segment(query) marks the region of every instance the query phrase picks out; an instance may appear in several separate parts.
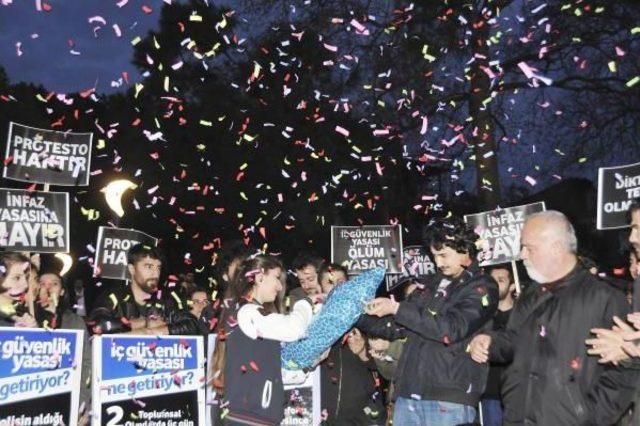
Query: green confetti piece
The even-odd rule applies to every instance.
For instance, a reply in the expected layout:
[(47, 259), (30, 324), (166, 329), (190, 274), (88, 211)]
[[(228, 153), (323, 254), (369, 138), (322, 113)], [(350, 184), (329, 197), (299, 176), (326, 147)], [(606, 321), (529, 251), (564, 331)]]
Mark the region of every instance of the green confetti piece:
[(640, 82), (640, 76), (635, 76), (635, 77), (628, 81), (627, 80), (626, 87), (629, 88), (630, 88), (634, 86), (639, 82)]

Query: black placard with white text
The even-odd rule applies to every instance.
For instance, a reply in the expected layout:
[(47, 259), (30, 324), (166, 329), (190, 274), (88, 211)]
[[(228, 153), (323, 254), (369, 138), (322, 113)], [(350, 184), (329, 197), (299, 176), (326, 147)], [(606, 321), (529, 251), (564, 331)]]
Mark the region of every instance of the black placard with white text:
[(411, 246), (405, 246), (403, 250), (403, 270), (402, 274), (387, 274), (385, 278), (387, 291), (392, 291), (400, 281), (408, 277), (414, 277), (417, 279), (436, 273), (436, 265), (431, 259), (429, 251), (425, 247), (417, 245), (413, 245)]
[(127, 279), (127, 254), (130, 248), (140, 243), (153, 247), (157, 246), (157, 239), (143, 232), (132, 229), (125, 229), (100, 226), (98, 232), (96, 255), (96, 260), (94, 264), (94, 275), (101, 278), (118, 279), (122, 280)]
[(82, 133), (62, 132), (31, 127), (12, 122), (9, 127), (4, 164), (3, 177), (12, 180), (66, 186), (87, 186), (89, 182), (92, 143), (93, 133)]
[(627, 212), (631, 203), (635, 199), (640, 198), (640, 163), (620, 166), (600, 168), (598, 175), (598, 192), (597, 229), (601, 230), (606, 229), (615, 229), (627, 227), (629, 223), (627, 216)]
[(480, 238), (480, 246), (478, 257), (481, 266), (493, 265), (518, 260), (520, 251), (520, 234), (527, 216), (546, 210), (544, 202), (530, 204), (466, 215), (464, 217), (465, 222), (472, 226)]
[(388, 274), (402, 274), (402, 228), (399, 224), (395, 226), (385, 225), (370, 225), (366, 226), (331, 226), (331, 261), (342, 265), (347, 269), (349, 274), (357, 274), (363, 271), (380, 267), (386, 268)]
[(67, 253), (69, 249), (69, 201), (67, 193), (34, 191), (15, 189), (0, 188), (0, 246), (10, 251), (21, 251), (47, 253)]

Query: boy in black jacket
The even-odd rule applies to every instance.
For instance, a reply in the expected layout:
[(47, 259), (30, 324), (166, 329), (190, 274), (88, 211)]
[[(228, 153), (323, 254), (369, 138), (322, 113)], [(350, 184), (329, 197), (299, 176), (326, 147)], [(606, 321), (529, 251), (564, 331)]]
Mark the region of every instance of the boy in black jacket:
[(357, 327), (368, 334), (389, 340), (407, 338), (395, 375), (396, 399), (393, 417), (393, 424), (404, 425), (412, 424), (449, 425), (472, 423), (476, 416), (476, 406), (485, 388), (488, 369), (486, 365), (475, 364), (465, 352), (471, 337), (489, 326), (498, 304), (498, 289), (494, 280), (482, 272), (475, 263), (477, 235), (462, 220), (455, 219), (448, 221), (437, 221), (428, 227), (426, 245), (430, 247), (439, 272), (430, 278), (405, 301), (400, 303), (388, 298), (376, 298), (366, 308), (367, 313), (358, 320)]

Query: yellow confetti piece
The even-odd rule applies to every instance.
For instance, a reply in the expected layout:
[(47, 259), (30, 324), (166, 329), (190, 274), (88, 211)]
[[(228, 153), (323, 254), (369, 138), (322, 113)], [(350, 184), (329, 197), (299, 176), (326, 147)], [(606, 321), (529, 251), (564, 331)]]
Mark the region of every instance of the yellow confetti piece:
[(212, 126), (212, 122), (210, 121), (205, 120), (201, 120), (200, 119), (199, 124), (203, 126), (208, 126), (208, 127)]
[(118, 306), (118, 301), (116, 295), (110, 292), (109, 297), (112, 302), (114, 306), (114, 308)]
[(0, 313), (8, 317), (16, 314), (16, 311), (14, 306), (10, 303), (0, 304)]
[(144, 85), (140, 83), (136, 83), (135, 88), (134, 98), (137, 98), (140, 92), (143, 90), (144, 86)]
[(139, 43), (141, 42), (141, 38), (142, 37), (138, 36), (136, 37), (131, 41), (131, 45), (134, 46), (135, 46)]
[(244, 170), (248, 167), (248, 163), (243, 163), (240, 167), (239, 169), (240, 171)]
[(217, 23), (216, 26), (222, 29), (226, 28), (227, 24), (226, 16), (222, 15), (222, 20)]
[(157, 40), (155, 36), (153, 37), (154, 45), (155, 49), (159, 50), (161, 47)]
[(198, 144), (196, 147), (198, 150), (203, 151), (206, 149), (206, 145), (202, 144)]
[(244, 192), (240, 192), (240, 194), (241, 198), (245, 200), (246, 201), (248, 201), (248, 199), (245, 193)]
[(44, 103), (47, 103), (48, 102), (46, 98), (44, 98), (41, 94), (37, 94), (36, 97), (38, 100)]
[(256, 62), (254, 62), (254, 69), (252, 74), (252, 78), (256, 80), (259, 76), (262, 68), (261, 65)]
[(487, 294), (485, 294), (482, 298), (482, 306), (485, 307), (489, 306), (489, 298)]
[(254, 141), (257, 136), (253, 136), (246, 134), (244, 134), (243, 137), (243, 139), (249, 142), (250, 142)]
[(98, 149), (104, 149), (106, 145), (106, 143), (104, 139), (99, 139), (97, 144), (96, 147)]
[(423, 45), (422, 52), (423, 58), (429, 62), (433, 62), (436, 60), (435, 56), (429, 54), (428, 51), (428, 45), (424, 44), (426, 45)]
[(587, 161), (587, 158), (585, 157), (583, 157), (578, 160), (579, 163), (583, 163)]
[(611, 72), (617, 72), (617, 65), (615, 61), (611, 61), (608, 63), (608, 67), (610, 71)]
[(201, 15), (193, 14), (194, 15), (190, 15), (189, 20), (191, 22), (202, 22), (203, 20), (202, 16)]
[(640, 32), (640, 25), (639, 27), (635, 27), (631, 29), (631, 34), (636, 35), (634, 34), (639, 34)]
[(639, 82), (640, 82), (640, 76), (637, 76), (631, 79), (632, 80), (627, 81), (626, 86), (628, 88), (630, 88), (634, 86)]
[(85, 216), (87, 216), (88, 221), (98, 220), (100, 217), (100, 211), (98, 211), (94, 209), (86, 209), (82, 207), (81, 208), (81, 213)]

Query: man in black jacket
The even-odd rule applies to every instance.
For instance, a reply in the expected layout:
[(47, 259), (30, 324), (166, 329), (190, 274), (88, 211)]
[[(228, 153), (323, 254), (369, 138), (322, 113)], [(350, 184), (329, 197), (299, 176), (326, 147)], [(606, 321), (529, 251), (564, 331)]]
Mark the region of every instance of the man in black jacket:
[(477, 235), (460, 220), (438, 221), (428, 228), (426, 245), (430, 248), (439, 271), (435, 276), (428, 277), (422, 288), (415, 291), (406, 301), (399, 303), (392, 299), (376, 298), (365, 308), (368, 314), (361, 317), (356, 326), (368, 334), (390, 340), (407, 338), (394, 378), (396, 389), (396, 399), (392, 423), (399, 425), (456, 425), (474, 422), (476, 412), (475, 408), (486, 386), (487, 366), (474, 363), (465, 352), (470, 339), (477, 333), (487, 328), (496, 311), (498, 302), (498, 289), (494, 280), (482, 272), (472, 260), (475, 256)]
[(132, 247), (128, 253), (128, 270), (130, 277), (130, 286), (120, 285), (112, 291), (107, 291), (100, 295), (96, 301), (87, 321), (90, 331), (94, 334), (109, 334), (124, 333), (160, 335), (169, 334), (177, 335), (181, 334), (190, 335), (199, 333), (198, 322), (196, 318), (188, 312), (186, 305), (174, 291), (170, 291), (163, 300), (159, 286), (162, 263), (162, 254), (158, 248), (139, 244)]
[(522, 294), (511, 315), (506, 330), (476, 336), (470, 344), (471, 357), (478, 362), (512, 362), (505, 372), (502, 389), (504, 406), (504, 425), (605, 425), (614, 423), (629, 405), (638, 376), (635, 371), (612, 365), (601, 365), (597, 358), (588, 355), (585, 341), (593, 327), (610, 327), (614, 315), (624, 316), (628, 308), (623, 294), (591, 274), (577, 262), (577, 241), (573, 227), (563, 214), (555, 211), (547, 211), (530, 216), (525, 223), (521, 236), (521, 257), (530, 277), (541, 285), (532, 285)]

